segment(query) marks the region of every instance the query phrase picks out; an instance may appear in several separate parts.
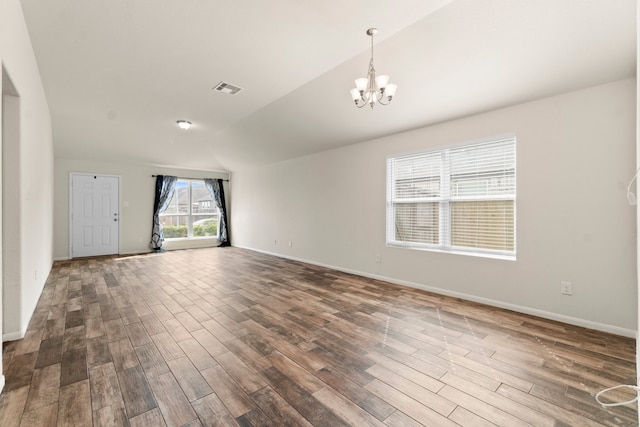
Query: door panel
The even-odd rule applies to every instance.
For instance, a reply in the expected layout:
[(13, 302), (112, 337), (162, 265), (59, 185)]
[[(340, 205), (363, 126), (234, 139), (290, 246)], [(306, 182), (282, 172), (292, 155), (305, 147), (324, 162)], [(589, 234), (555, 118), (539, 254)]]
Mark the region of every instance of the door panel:
[(71, 207), (71, 254), (73, 258), (78, 257), (117, 254), (119, 250), (119, 178), (106, 176), (94, 175), (72, 174), (71, 179), (72, 202)]

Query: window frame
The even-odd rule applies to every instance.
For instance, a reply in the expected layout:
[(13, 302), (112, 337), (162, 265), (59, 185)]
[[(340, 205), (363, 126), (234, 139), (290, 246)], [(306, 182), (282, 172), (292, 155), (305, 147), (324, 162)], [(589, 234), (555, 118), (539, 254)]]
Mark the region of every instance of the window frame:
[[(510, 260), (515, 260), (517, 252), (517, 203), (517, 139), (515, 134), (506, 134), (473, 141), (432, 148), (410, 153), (388, 156), (386, 166), (386, 203), (386, 246), (413, 249)], [(513, 192), (509, 194), (493, 194), (477, 195), (453, 195), (452, 190), (456, 175), (452, 175), (451, 153), (456, 150), (472, 148), (502, 142), (513, 144), (512, 183)], [(460, 246), (456, 246), (451, 244), (453, 232), (452, 205), (456, 202), (477, 202), (511, 201), (512, 217), (508, 217), (506, 221), (512, 221), (513, 250)], [(398, 180), (394, 162), (403, 159), (434, 156), (440, 156), (440, 166), (438, 175), (426, 175), (421, 178), (417, 175), (411, 175), (411, 179), (419, 178), (425, 181), (438, 181), (439, 187), (437, 194), (420, 197), (400, 197), (396, 195)], [(436, 243), (397, 240), (398, 226), (396, 219), (396, 207), (403, 204), (414, 205), (417, 211), (420, 204), (437, 204), (437, 225), (432, 226), (438, 230)], [(509, 210), (509, 204), (505, 204), (502, 209)], [(420, 221), (416, 221), (411, 224), (417, 227)], [(490, 170), (487, 179), (492, 179)], [(475, 181), (476, 186), (483, 181)], [(508, 171), (504, 168), (496, 170)]]
[[(187, 237), (164, 237), (166, 241), (185, 241), (192, 240), (215, 239), (219, 240), (220, 232), (220, 211), (212, 199), (208, 208), (216, 211), (211, 213), (193, 213), (194, 205), (199, 202), (193, 199), (193, 182), (200, 183), (206, 190), (206, 185), (203, 179), (178, 178), (174, 194), (172, 197), (172, 202), (174, 197), (179, 197), (178, 192), (180, 183), (185, 183), (188, 190), (187, 213), (176, 212), (176, 213), (166, 211), (159, 214), (161, 222), (163, 217), (181, 217), (186, 218), (187, 232)], [(205, 236), (194, 236), (194, 224), (202, 217), (208, 217), (215, 216), (216, 226), (216, 234)]]

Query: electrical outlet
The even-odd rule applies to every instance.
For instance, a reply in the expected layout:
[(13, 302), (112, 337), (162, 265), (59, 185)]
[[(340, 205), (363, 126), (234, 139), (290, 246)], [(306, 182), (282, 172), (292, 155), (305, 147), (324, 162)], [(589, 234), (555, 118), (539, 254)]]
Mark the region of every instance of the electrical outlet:
[(381, 258), (380, 254), (376, 254), (375, 257), (375, 261), (376, 263), (380, 263), (381, 262)]
[(566, 295), (572, 295), (572, 283), (570, 282), (562, 281), (560, 290), (561, 294)]
[(292, 241), (289, 241), (288, 244), (288, 245), (291, 249), (292, 245)]

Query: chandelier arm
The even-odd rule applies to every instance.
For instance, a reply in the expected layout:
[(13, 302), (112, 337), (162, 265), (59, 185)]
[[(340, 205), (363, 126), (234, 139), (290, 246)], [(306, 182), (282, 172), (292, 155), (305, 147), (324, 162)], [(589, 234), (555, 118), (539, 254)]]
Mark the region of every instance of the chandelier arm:
[(360, 109), (361, 108), (362, 108), (367, 105), (368, 105), (368, 101), (367, 103), (366, 101), (360, 104), (359, 101), (360, 100), (355, 100), (357, 101), (353, 101), (355, 102), (355, 106)]
[(378, 97), (378, 103), (380, 103), (382, 105), (389, 105), (391, 103), (391, 99), (390, 98), (387, 102), (383, 102), (383, 99), (387, 98), (383, 96), (382, 95), (379, 99)]

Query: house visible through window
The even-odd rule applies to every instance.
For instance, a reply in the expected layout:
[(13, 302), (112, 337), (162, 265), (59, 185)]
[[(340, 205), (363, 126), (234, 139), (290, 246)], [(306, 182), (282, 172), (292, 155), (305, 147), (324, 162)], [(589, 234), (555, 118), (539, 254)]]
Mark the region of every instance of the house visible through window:
[(515, 220), (516, 206), (516, 137), (507, 137), (483, 142), (388, 158), (387, 163), (387, 244), (399, 246), (455, 252), (483, 254), (515, 258), (516, 250)]
[(219, 212), (209, 191), (202, 180), (179, 179), (176, 184), (175, 192), (166, 211), (160, 214), (160, 220), (163, 226), (163, 232), (165, 239), (188, 238), (205, 238), (218, 237)]

